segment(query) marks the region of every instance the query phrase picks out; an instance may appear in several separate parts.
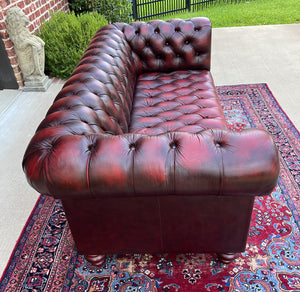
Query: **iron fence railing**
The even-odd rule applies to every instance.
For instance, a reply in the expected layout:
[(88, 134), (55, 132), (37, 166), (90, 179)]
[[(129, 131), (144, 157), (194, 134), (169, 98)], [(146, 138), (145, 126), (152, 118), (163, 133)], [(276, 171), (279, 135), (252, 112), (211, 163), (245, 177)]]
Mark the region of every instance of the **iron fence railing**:
[(187, 11), (191, 12), (200, 10), (200, 9), (211, 4), (215, 4), (223, 2), (228, 3), (237, 3), (243, 0), (132, 0), (132, 8), (133, 12), (132, 15), (135, 20), (142, 20), (156, 18), (160, 16), (164, 16), (175, 13)]

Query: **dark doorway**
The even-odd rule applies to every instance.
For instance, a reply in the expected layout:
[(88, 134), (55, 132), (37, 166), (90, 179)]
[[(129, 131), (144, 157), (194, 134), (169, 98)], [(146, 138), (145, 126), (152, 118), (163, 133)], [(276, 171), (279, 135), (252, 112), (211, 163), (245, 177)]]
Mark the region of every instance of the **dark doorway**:
[(0, 90), (5, 89), (18, 89), (18, 85), (12, 68), (6, 51), (4, 44), (2, 40), (2, 36), (0, 34)]

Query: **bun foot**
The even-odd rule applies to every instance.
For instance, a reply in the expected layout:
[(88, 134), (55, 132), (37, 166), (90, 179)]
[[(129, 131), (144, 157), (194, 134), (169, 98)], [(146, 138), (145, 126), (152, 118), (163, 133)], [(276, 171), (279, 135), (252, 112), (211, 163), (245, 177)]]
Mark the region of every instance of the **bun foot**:
[(225, 253), (221, 254), (217, 254), (217, 255), (219, 259), (222, 263), (227, 264), (231, 263), (234, 259), (238, 258), (240, 253)]
[(105, 264), (106, 256), (104, 255), (84, 255), (85, 259), (91, 264), (94, 266), (99, 267), (103, 266), (104, 262)]

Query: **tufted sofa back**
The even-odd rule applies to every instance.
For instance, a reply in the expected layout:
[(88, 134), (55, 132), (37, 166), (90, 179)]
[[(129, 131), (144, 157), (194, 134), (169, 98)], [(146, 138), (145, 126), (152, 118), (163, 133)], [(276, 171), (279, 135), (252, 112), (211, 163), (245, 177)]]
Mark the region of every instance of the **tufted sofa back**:
[(155, 72), (162, 71), (166, 72), (170, 71), (187, 69), (210, 70), (211, 34), (211, 24), (208, 18), (199, 17), (187, 20), (177, 19), (173, 19), (169, 21), (154, 20), (147, 23), (141, 22), (135, 22), (131, 24), (126, 24), (122, 23), (116, 25), (124, 34), (127, 41), (134, 52), (138, 55), (141, 62), (143, 72)]
[(120, 135), (128, 132), (130, 117), (137, 78), (139, 74), (146, 72), (168, 71), (189, 69), (210, 70), (210, 49), (211, 27), (209, 19), (205, 18), (193, 18), (189, 20), (174, 19), (169, 21), (154, 20), (148, 23), (138, 22), (130, 24), (120, 23), (108, 25), (100, 29), (94, 36), (76, 68), (56, 98), (55, 102), (49, 110), (46, 117), (39, 127), (38, 131), (47, 128), (53, 128), (59, 134), (86, 135), (100, 133), (116, 135)]

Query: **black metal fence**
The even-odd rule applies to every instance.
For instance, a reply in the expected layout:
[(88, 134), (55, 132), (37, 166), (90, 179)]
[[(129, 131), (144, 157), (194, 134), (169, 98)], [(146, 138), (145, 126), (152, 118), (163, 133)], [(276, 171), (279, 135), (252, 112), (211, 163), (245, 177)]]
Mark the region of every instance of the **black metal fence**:
[(156, 18), (160, 16), (165, 16), (165, 15), (188, 11), (190, 12), (197, 11), (208, 5), (212, 4), (216, 4), (221, 2), (232, 3), (237, 3), (242, 0), (181, 0), (132, 0), (133, 16), (134, 20), (143, 20), (147, 19)]

